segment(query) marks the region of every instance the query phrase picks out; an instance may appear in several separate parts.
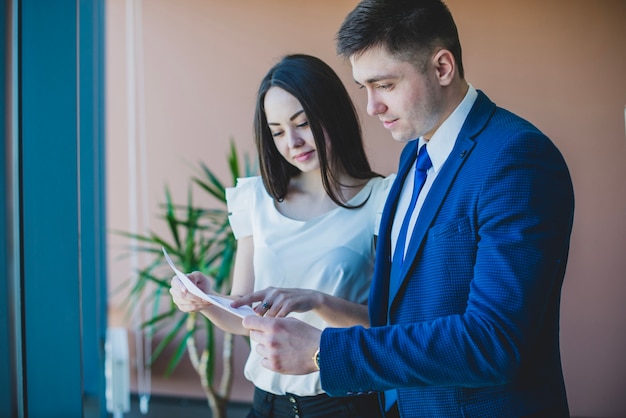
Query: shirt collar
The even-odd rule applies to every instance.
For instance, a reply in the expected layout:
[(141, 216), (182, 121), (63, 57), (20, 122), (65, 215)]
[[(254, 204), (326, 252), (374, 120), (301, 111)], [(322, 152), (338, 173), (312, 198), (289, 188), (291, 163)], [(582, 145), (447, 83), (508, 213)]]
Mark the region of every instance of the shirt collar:
[[(466, 95), (457, 107), (435, 132), (428, 142), (428, 154), (431, 160), (433, 171), (437, 173), (448, 157), (452, 150), (462, 127), (478, 95), (474, 87), (470, 84)], [(426, 142), (423, 137), (419, 137), (418, 150)]]

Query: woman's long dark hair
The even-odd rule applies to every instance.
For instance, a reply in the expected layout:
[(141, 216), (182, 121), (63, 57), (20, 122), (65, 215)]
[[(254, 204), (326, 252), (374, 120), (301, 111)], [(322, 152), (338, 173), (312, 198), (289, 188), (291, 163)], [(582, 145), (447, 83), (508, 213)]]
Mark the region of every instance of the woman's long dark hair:
[[(350, 176), (357, 179), (368, 179), (379, 175), (371, 170), (363, 145), (360, 126), (356, 111), (348, 93), (338, 76), (326, 63), (316, 57), (300, 54), (286, 56), (272, 68), (262, 80), (257, 97), (254, 125), (256, 146), (259, 155), (261, 176), (268, 193), (281, 202), (287, 194), (290, 179), (302, 171), (286, 161), (276, 148), (272, 134), (267, 122), (264, 106), (266, 92), (272, 87), (279, 87), (295, 97), (300, 103), (307, 118), (314, 138), (318, 156), (323, 186), (331, 199), (340, 206), (348, 207), (341, 193), (339, 177), (336, 173), (341, 169)], [(332, 150), (327, 150), (326, 133)]]

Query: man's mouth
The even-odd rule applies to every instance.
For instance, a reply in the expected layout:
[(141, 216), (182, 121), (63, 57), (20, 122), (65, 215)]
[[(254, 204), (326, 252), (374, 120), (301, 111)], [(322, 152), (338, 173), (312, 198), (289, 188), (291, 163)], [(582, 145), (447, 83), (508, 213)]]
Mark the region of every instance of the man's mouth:
[(398, 120), (399, 119), (392, 119), (394, 120), (382, 121), (383, 125), (386, 129), (392, 129), (395, 125)]

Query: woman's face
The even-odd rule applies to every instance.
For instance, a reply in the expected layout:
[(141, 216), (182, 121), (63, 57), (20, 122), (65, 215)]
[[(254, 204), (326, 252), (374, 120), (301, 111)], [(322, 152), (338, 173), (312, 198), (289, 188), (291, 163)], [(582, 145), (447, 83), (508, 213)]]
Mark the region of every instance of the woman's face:
[(306, 115), (300, 103), (293, 95), (278, 87), (272, 87), (266, 92), (264, 103), (265, 113), (269, 128), (272, 133), (276, 147), (282, 156), (291, 164), (295, 166), (303, 172), (309, 172), (320, 168), (315, 141)]

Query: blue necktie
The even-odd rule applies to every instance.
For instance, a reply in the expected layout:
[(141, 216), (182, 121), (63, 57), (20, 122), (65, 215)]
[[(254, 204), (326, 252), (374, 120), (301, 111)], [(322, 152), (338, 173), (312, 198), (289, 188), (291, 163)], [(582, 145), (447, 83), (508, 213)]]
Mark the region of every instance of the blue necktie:
[[(417, 158), (413, 190), (410, 203), (401, 226), (395, 248), (390, 275), (390, 282), (400, 280), (400, 273), (403, 263), (409, 222), (415, 208), (418, 196), (424, 184), (427, 175), (427, 171), (432, 165), (431, 161), (426, 149), (426, 145), (423, 145), (419, 150)], [(395, 403), (397, 399), (397, 393), (395, 389), (385, 391), (385, 410), (388, 411)], [(388, 306), (391, 307), (391, 299), (388, 302)], [(389, 297), (391, 298), (391, 291)]]
[(392, 261), (392, 265), (390, 277), (390, 281), (399, 280), (399, 275), (403, 262), (409, 223), (416, 205), (417, 199), (420, 192), (426, 179), (427, 171), (432, 165), (426, 149), (426, 144), (420, 148), (417, 158), (413, 189), (410, 204), (403, 220), (396, 244), (394, 254)]

